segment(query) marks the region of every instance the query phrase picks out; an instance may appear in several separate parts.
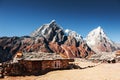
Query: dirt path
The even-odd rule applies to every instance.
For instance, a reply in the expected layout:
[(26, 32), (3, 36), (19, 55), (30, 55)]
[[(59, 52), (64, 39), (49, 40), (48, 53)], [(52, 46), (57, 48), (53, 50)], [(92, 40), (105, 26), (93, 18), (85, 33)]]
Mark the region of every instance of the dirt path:
[[(3, 80), (120, 80), (120, 63), (117, 63), (113, 64), (101, 64), (95, 67), (88, 68), (84, 69), (79, 69), (67, 70), (63, 70), (53, 71), (41, 76), (34, 76), (18, 77), (7, 77)], [(79, 65), (82, 65), (80, 66), (84, 67), (92, 65), (97, 65), (92, 63), (86, 62), (87, 63), (81, 62), (80, 62)]]

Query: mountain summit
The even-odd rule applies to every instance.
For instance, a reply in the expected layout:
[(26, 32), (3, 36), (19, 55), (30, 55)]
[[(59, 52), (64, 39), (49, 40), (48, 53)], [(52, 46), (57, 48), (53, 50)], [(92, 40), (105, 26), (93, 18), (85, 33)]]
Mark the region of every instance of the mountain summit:
[(43, 36), (47, 33), (46, 32), (50, 31), (48, 30), (54, 27), (60, 28), (59, 27), (58, 25), (57, 25), (55, 20), (52, 20), (50, 23), (46, 24), (43, 25), (33, 32), (32, 32), (30, 36), (33, 37)]
[(43, 37), (48, 41), (54, 41), (63, 42), (65, 37), (63, 29), (58, 25), (57, 24), (55, 20), (52, 20), (50, 23), (46, 24), (43, 25), (33, 32), (30, 36), (33, 37), (37, 37), (40, 38), (38, 37)]
[(6, 61), (12, 59), (13, 56), (18, 52), (40, 52), (51, 53), (55, 53), (59, 54), (63, 57), (68, 58), (88, 58), (93, 54), (97, 53), (98, 52), (110, 52), (116, 50), (117, 50), (118, 46), (119, 45), (117, 45), (109, 39), (103, 30), (100, 26), (97, 28), (91, 31), (86, 38), (86, 42), (83, 38), (83, 37), (74, 31), (68, 29), (64, 30), (62, 27), (57, 24), (55, 20), (52, 20), (50, 23), (46, 24), (45, 24), (41, 26), (33, 32), (32, 32), (30, 36), (16, 37), (1, 37), (0, 40), (0, 58), (2, 61)]
[(74, 31), (70, 30), (71, 29), (67, 29), (66, 28), (65, 33), (67, 36), (71, 36), (75, 37), (77, 41), (81, 41), (82, 42), (83, 41), (83, 37)]
[(39, 52), (52, 53), (56, 53), (61, 55), (62, 57), (67, 58), (83, 58), (87, 58), (94, 54), (94, 51), (91, 50), (91, 48), (89, 48), (85, 41), (83, 41), (82, 37), (80, 35), (73, 31), (69, 31), (68, 36), (64, 29), (57, 24), (55, 20), (52, 20), (50, 23), (46, 24), (45, 24), (41, 26), (33, 32), (32, 32), (30, 36), (16, 37), (4, 37), (0, 38), (0, 58), (2, 61), (6, 61), (12, 59), (13, 56), (18, 52)]
[(114, 42), (109, 39), (102, 28), (101, 27), (100, 25), (99, 27), (98, 27), (90, 32), (87, 36), (86, 39), (86, 41), (89, 46), (90, 47), (96, 52), (110, 52), (116, 50), (116, 46)]

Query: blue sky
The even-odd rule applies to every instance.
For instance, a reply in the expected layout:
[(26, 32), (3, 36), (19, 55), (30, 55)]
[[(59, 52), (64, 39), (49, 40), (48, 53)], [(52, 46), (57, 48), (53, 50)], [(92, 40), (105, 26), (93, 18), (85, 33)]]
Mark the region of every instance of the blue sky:
[(90, 31), (98, 26), (101, 26), (107, 34), (113, 41), (120, 42), (120, 36), (119, 38), (120, 32), (120, 0), (0, 0), (0, 36), (19, 36), (28, 35), (43, 24), (48, 23), (52, 20), (55, 19), (57, 23), (65, 29), (70, 29), (75, 31), (80, 34), (84, 37), (86, 37), (86, 36), (89, 32)]

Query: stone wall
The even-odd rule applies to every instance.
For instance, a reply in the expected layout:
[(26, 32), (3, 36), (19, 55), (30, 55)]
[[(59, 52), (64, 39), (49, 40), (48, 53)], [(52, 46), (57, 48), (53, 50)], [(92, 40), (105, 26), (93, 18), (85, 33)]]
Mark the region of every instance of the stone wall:
[(18, 75), (23, 75), (26, 71), (24, 66), (18, 63), (12, 63), (14, 64), (9, 64), (5, 67), (4, 72), (5, 75), (17, 76)]
[(6, 75), (14, 75), (12, 76), (21, 75), (36, 75), (43, 74), (49, 71), (59, 69), (67, 69), (69, 65), (69, 60), (65, 59), (61, 60), (63, 59), (59, 60), (47, 60), (35, 61), (25, 60), (21, 60), (17, 63), (13, 63), (8, 65), (5, 69), (6, 73)]
[(64, 60), (66, 59), (62, 60), (48, 60), (42, 61), (42, 70), (47, 70), (48, 69), (52, 70), (57, 69), (63, 69), (64, 67), (64, 69), (68, 67), (69, 63), (69, 60)]
[(20, 64), (24, 66), (26, 70), (26, 73), (31, 74), (29, 73), (33, 74), (36, 74), (40, 72), (41, 70), (41, 61), (20, 61)]

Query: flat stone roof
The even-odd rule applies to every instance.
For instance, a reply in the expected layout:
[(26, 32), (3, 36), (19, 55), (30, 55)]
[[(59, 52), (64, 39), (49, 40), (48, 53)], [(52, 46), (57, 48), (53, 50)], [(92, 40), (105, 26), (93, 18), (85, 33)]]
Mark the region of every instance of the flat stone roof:
[(59, 54), (54, 53), (50, 53), (38, 52), (40, 53), (35, 52), (31, 52), (29, 53), (23, 53), (23, 55), (20, 59), (19, 57), (19, 60), (29, 60), (38, 61), (42, 60), (40, 61), (45, 60), (51, 60), (64, 59), (71, 59), (69, 58), (64, 58), (59, 55)]

